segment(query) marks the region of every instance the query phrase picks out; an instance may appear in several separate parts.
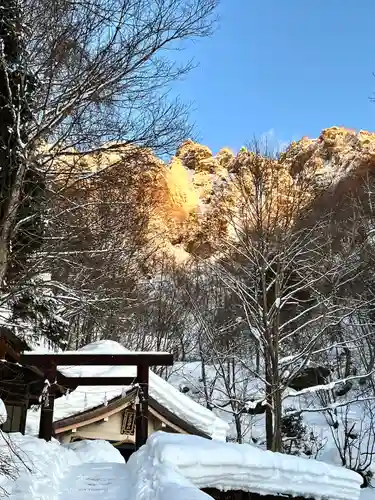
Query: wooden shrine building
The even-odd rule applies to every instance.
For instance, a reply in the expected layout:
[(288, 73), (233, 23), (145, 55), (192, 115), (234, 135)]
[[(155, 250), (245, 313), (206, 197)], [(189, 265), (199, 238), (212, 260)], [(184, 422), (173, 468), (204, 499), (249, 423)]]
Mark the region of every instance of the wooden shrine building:
[[(63, 445), (86, 439), (96, 439), (108, 441), (119, 450), (126, 460), (136, 448), (136, 415), (138, 392), (137, 388), (130, 388), (129, 390), (107, 402), (61, 419), (53, 421), (53, 434)], [(203, 437), (207, 439), (212, 439), (211, 435), (184, 419), (175, 414), (167, 405), (161, 403), (151, 396), (148, 397), (147, 433), (149, 437), (153, 432), (161, 430), (165, 432), (194, 435)]]

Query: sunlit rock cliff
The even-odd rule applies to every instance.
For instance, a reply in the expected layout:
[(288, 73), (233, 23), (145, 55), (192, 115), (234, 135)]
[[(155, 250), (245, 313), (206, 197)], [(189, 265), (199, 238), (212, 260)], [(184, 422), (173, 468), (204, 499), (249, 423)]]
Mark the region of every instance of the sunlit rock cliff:
[[(207, 147), (189, 140), (181, 145), (169, 162), (163, 162), (150, 151), (128, 146), (83, 157), (75, 156), (70, 152), (64, 157), (60, 156), (55, 169), (55, 179), (66, 182), (66, 170), (73, 172), (75, 190), (88, 191), (95, 179), (95, 188), (92, 193), (93, 199), (101, 178), (107, 182), (110, 174), (113, 186), (111, 197), (128, 198), (130, 184), (136, 210), (147, 210), (147, 232), (149, 244), (157, 251), (171, 255), (179, 262), (185, 262), (194, 255), (203, 258), (210, 257), (220, 250), (220, 243), (225, 238), (234, 237), (233, 228), (238, 220), (244, 221), (243, 211), (245, 206), (261, 200), (260, 209), (263, 220), (267, 219), (267, 223), (281, 228), (306, 221), (315, 220), (327, 211), (340, 213), (338, 219), (347, 217), (350, 205), (348, 196), (358, 196), (364, 201), (369, 191), (375, 167), (375, 133), (333, 127), (323, 130), (317, 139), (304, 138), (292, 144), (276, 158), (265, 157), (257, 148), (242, 148), (238, 155), (225, 147), (215, 154)], [(368, 210), (371, 203), (370, 197), (365, 203)], [(248, 218), (246, 225), (255, 224)], [(125, 176), (130, 182), (123, 183)], [(73, 157), (76, 163), (72, 169)]]

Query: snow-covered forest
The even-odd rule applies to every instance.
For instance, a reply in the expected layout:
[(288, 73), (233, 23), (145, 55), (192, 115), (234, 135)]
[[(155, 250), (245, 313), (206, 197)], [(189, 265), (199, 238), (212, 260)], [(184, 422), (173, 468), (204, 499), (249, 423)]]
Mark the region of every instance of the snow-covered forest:
[(192, 139), (187, 106), (169, 96), (172, 83), (186, 75), (195, 64), (173, 56), (185, 43), (208, 36), (215, 27), (216, 0), (53, 0), (3, 0), (0, 10), (0, 323), (34, 346), (46, 342), (55, 349), (76, 349), (96, 340), (114, 340), (131, 350), (156, 350), (173, 352), (176, 365), (158, 372), (178, 389), (230, 423), (230, 440), (276, 451), (331, 462), (358, 472), (368, 486), (375, 471), (375, 250), (373, 234), (375, 228), (374, 187), (375, 135), (335, 127), (324, 130), (317, 140), (300, 139), (281, 151), (270, 151), (265, 143), (253, 141), (236, 153), (225, 147), (215, 154)]

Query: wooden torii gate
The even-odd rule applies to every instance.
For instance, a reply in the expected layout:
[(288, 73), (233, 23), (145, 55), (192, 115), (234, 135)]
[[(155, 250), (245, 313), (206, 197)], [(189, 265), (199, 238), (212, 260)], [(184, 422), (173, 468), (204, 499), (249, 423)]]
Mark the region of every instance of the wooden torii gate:
[[(70, 390), (74, 390), (79, 386), (116, 386), (129, 386), (137, 384), (140, 388), (140, 395), (139, 402), (136, 406), (136, 427), (135, 444), (137, 449), (146, 442), (148, 435), (148, 414), (149, 372), (150, 366), (173, 366), (173, 355), (168, 353), (154, 352), (136, 352), (120, 354), (61, 353), (57, 354), (53, 353), (41, 354), (31, 352), (22, 354), (19, 362), (24, 365), (37, 367), (43, 372), (51, 387), (56, 383), (65, 387)], [(57, 366), (137, 366), (136, 377), (66, 377), (60, 382)], [(42, 404), (39, 429), (39, 437), (47, 441), (51, 440), (53, 428), (54, 396), (53, 391), (49, 388), (48, 398)]]

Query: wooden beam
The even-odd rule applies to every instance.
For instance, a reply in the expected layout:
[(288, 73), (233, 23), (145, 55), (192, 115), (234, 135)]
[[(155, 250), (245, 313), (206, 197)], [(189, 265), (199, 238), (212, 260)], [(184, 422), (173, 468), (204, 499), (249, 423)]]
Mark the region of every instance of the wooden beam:
[[(102, 420), (105, 418), (108, 418), (117, 413), (121, 411), (131, 405), (131, 401), (125, 401), (120, 405), (107, 409), (109, 410), (101, 413), (96, 410), (89, 412), (86, 418), (79, 421), (73, 422), (74, 418), (75, 417), (64, 419), (66, 421), (70, 420), (71, 424), (66, 424), (62, 426), (57, 422), (55, 422), (53, 427), (55, 431), (55, 434), (60, 434), (66, 432), (70, 430), (75, 429), (79, 430), (80, 428)], [(65, 421), (60, 421), (61, 422)]]
[(181, 427), (178, 426), (166, 418), (154, 409), (149, 405), (149, 415), (151, 414), (152, 415), (163, 424), (168, 427), (172, 428), (174, 430), (179, 434), (189, 434), (188, 432)]
[(128, 366), (136, 366), (140, 365), (155, 366), (173, 366), (173, 355), (168, 353), (160, 352), (134, 352), (125, 354), (88, 354), (54, 353), (48, 354), (26, 353), (22, 354), (20, 358), (20, 364), (42, 367), (48, 367), (52, 364), (56, 366), (119, 366), (123, 365)]
[(90, 386), (129, 386), (134, 385), (137, 381), (137, 377), (67, 377), (61, 384), (67, 387)]
[(5, 360), (7, 356), (11, 358), (13, 361), (18, 362), (20, 358), (20, 353), (15, 350), (10, 344), (8, 339), (6, 335), (3, 333), (0, 337), (0, 359)]
[(16, 351), (13, 347), (11, 347), (9, 343), (8, 341), (6, 349), (7, 355), (9, 355), (14, 361), (19, 362), (20, 357), (20, 353)]
[(0, 360), (5, 360), (7, 351), (7, 340), (4, 335), (0, 335)]
[(136, 450), (137, 450), (146, 443), (148, 436), (148, 418), (149, 414), (148, 407), (148, 401), (149, 393), (148, 395), (149, 381), (149, 366), (139, 365), (137, 368), (137, 376), (138, 382), (140, 389), (138, 396), (139, 398), (139, 402), (136, 406)]

